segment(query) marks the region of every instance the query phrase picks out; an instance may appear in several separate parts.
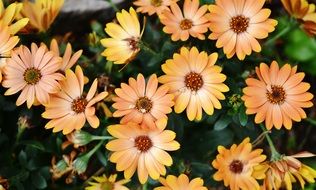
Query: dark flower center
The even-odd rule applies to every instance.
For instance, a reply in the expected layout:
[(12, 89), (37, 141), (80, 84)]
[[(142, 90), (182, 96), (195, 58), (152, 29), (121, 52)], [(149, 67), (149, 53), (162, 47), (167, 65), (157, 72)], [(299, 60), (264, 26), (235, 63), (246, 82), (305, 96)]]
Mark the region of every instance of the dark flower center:
[(104, 182), (102, 182), (100, 186), (100, 190), (114, 190), (114, 184), (112, 182), (106, 181)]
[(140, 47), (139, 49), (139, 40), (135, 39), (137, 38), (131, 37), (133, 38), (124, 39), (127, 41), (129, 48), (133, 51), (139, 51)]
[(231, 18), (230, 22), (230, 26), (233, 31), (238, 34), (241, 33), (245, 32), (247, 29), (249, 25), (249, 18), (246, 18), (246, 17), (242, 15), (237, 15), (239, 16), (236, 16), (232, 18)]
[(135, 146), (139, 151), (143, 152), (147, 152), (153, 145), (153, 144), (150, 138), (149, 137), (144, 135), (145, 136), (140, 136), (136, 137), (135, 141), (133, 142), (135, 142)]
[(197, 73), (193, 72), (191, 72), (185, 76), (185, 83), (186, 87), (190, 89), (192, 91), (197, 91), (202, 87), (204, 83), (201, 75)]
[(151, 4), (156, 7), (158, 7), (162, 5), (162, 0), (151, 0)]
[(243, 170), (243, 163), (239, 160), (233, 160), (229, 166), (230, 171), (236, 174), (240, 174)]
[(180, 28), (183, 30), (187, 30), (192, 28), (193, 24), (193, 22), (192, 21), (188, 19), (185, 19), (181, 21), (180, 24)]
[(33, 67), (31, 68), (27, 68), (24, 73), (23, 76), (26, 83), (30, 85), (34, 85), (38, 83), (42, 76), (40, 70), (37, 69)]
[(74, 100), (73, 101), (71, 106), (72, 110), (78, 114), (84, 112), (86, 107), (88, 103), (86, 99), (84, 97), (80, 97)]
[(282, 86), (272, 85), (271, 87), (271, 91), (267, 91), (266, 95), (269, 102), (273, 104), (283, 104), (285, 100), (286, 96), (286, 94), (284, 88)]
[(137, 109), (142, 113), (147, 113), (151, 110), (153, 105), (151, 100), (147, 97), (146, 96), (144, 97), (139, 98), (136, 102), (136, 109)]

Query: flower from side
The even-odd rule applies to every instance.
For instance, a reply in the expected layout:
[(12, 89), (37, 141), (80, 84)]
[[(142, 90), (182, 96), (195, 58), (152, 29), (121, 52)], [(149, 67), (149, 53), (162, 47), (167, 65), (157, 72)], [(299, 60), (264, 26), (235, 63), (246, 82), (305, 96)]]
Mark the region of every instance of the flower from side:
[(95, 182), (89, 182), (89, 185), (91, 186), (86, 187), (85, 190), (129, 190), (128, 188), (123, 185), (127, 183), (131, 180), (129, 180), (125, 179), (117, 181), (116, 182), (117, 174), (113, 174), (115, 175), (111, 175), (108, 177), (105, 175), (97, 177), (91, 177), (93, 178)]
[(296, 73), (297, 67), (292, 67), (288, 64), (286, 64), (280, 69), (277, 62), (273, 61), (270, 67), (266, 63), (261, 63), (259, 67), (256, 67), (256, 71), (258, 79), (252, 78), (245, 79), (247, 86), (243, 90), (244, 94), (242, 98), (245, 103), (246, 108), (246, 114), (256, 114), (255, 119), (255, 123), (261, 123), (264, 121), (267, 128), (269, 131), (273, 126), (279, 130), (282, 126), (289, 130), (292, 128), (292, 120), (298, 122), (307, 117), (305, 111), (301, 108), (308, 108), (313, 106), (312, 100), (313, 96), (311, 93), (307, 92), (310, 88), (310, 84), (303, 81), (305, 74), (302, 72)]
[(241, 1), (229, 0), (216, 0), (215, 5), (209, 5), (210, 14), (209, 15), (211, 33), (208, 39), (217, 40), (216, 45), (217, 48), (222, 48), (227, 57), (230, 58), (236, 54), (239, 60), (244, 60), (246, 55), (250, 55), (252, 51), (259, 52), (261, 51), (261, 47), (257, 39), (262, 39), (267, 38), (269, 33), (275, 30), (275, 26), (277, 25), (277, 21), (273, 19), (269, 19), (272, 10), (266, 8), (262, 9), (262, 8), (266, 0), (245, 0)]
[(214, 114), (214, 108), (218, 109), (222, 108), (220, 101), (226, 99), (222, 92), (226, 92), (230, 89), (223, 83), (226, 79), (225, 75), (221, 73), (222, 69), (220, 66), (215, 65), (218, 57), (218, 53), (213, 53), (209, 56), (205, 51), (199, 52), (195, 46), (190, 49), (182, 47), (179, 54), (175, 53), (172, 59), (167, 60), (162, 66), (162, 71), (166, 74), (159, 77), (158, 81), (169, 88), (169, 92), (175, 95), (175, 104), (174, 109), (176, 113), (181, 113), (186, 109), (187, 116), (190, 121), (194, 120), (201, 120), (202, 116), (202, 109), (209, 115)]
[(171, 108), (174, 104), (173, 99), (173, 95), (168, 93), (168, 87), (158, 87), (158, 80), (156, 75), (154, 74), (150, 76), (147, 85), (143, 75), (138, 73), (137, 79), (129, 78), (129, 84), (121, 83), (121, 88), (114, 89), (117, 97), (113, 97), (114, 104), (112, 105), (116, 110), (113, 114), (114, 117), (123, 117), (119, 123), (125, 124), (129, 122), (134, 122), (139, 124), (143, 127), (155, 128), (155, 122), (161, 118), (167, 119), (167, 114), (172, 112), (172, 108)]
[(161, 23), (165, 25), (163, 31), (168, 34), (171, 34), (171, 38), (174, 42), (179, 40), (184, 41), (188, 40), (190, 36), (203, 40), (205, 39), (205, 35), (203, 34), (207, 32), (209, 26), (209, 22), (206, 16), (207, 8), (206, 4), (200, 7), (199, 0), (185, 0), (183, 7), (183, 13), (178, 4), (174, 3), (170, 5), (171, 10), (165, 10), (159, 15)]
[(87, 120), (91, 127), (96, 128), (98, 127), (100, 122), (98, 118), (95, 114), (95, 108), (93, 105), (98, 102), (103, 100), (107, 96), (108, 92), (102, 92), (96, 95), (97, 87), (97, 79), (95, 79), (86, 96), (83, 91), (84, 87), (84, 77), (83, 72), (80, 66), (77, 66), (74, 73), (71, 69), (66, 70), (66, 79), (60, 82), (61, 90), (57, 93), (51, 96), (51, 100), (49, 104), (45, 104), (45, 111), (42, 115), (42, 117), (50, 120), (45, 126), (46, 129), (50, 129), (53, 128), (53, 132), (57, 132), (62, 131), (65, 135), (70, 133), (75, 130), (79, 130), (83, 127)]
[(166, 174), (166, 170), (165, 166), (171, 166), (173, 162), (172, 157), (165, 151), (174, 151), (180, 149), (180, 144), (174, 140), (176, 135), (173, 131), (168, 130), (164, 130), (167, 123), (166, 119), (162, 119), (156, 122), (157, 126), (156, 128), (142, 128), (137, 124), (133, 123), (129, 123), (125, 125), (112, 125), (108, 127), (108, 131), (115, 139), (108, 142), (106, 146), (107, 149), (112, 152), (109, 158), (111, 162), (116, 163), (116, 171), (124, 171), (124, 175), (126, 179), (130, 179), (137, 170), (138, 178), (143, 185), (148, 180), (148, 176), (155, 180), (158, 180), (160, 176)]
[(207, 188), (202, 184), (204, 183), (203, 179), (199, 178), (194, 178), (194, 179), (190, 181), (187, 175), (183, 174), (182, 174), (178, 177), (177, 177), (173, 175), (169, 175), (165, 178), (160, 177), (159, 182), (164, 186), (154, 188), (154, 190), (207, 190)]
[(32, 43), (30, 51), (26, 46), (22, 45), (15, 50), (11, 52), (11, 58), (7, 59), (7, 63), (3, 69), (4, 79), (2, 83), (2, 87), (9, 88), (5, 93), (6, 96), (15, 94), (21, 90), (21, 93), (16, 101), (16, 105), (19, 106), (26, 101), (27, 103), (27, 107), (30, 109), (34, 102), (39, 102), (41, 104), (48, 104), (50, 100), (50, 95), (56, 93), (60, 90), (60, 84), (57, 82), (65, 78), (63, 75), (57, 72), (61, 65), (62, 61), (60, 57), (55, 56), (53, 52), (49, 51), (45, 45), (41, 45), (39, 48), (36, 44)]
[(167, 10), (169, 10), (169, 6), (172, 4), (177, 2), (179, 0), (137, 0), (132, 3), (137, 6), (137, 12), (146, 13), (148, 13), (148, 15), (152, 15), (155, 14), (160, 15), (162, 11)]

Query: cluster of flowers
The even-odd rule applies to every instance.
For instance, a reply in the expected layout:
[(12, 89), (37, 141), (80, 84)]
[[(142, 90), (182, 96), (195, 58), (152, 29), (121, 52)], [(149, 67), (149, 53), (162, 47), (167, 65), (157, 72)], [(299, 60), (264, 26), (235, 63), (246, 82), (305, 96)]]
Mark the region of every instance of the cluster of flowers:
[[(120, 118), (120, 124), (108, 126), (107, 130), (115, 139), (108, 142), (105, 147), (112, 152), (109, 159), (116, 164), (116, 171), (124, 171), (125, 180), (116, 182), (116, 175), (97, 177), (88, 189), (108, 189), (125, 190), (124, 184), (137, 172), (140, 183), (145, 184), (149, 177), (162, 183), (163, 187), (158, 187), (154, 190), (173, 190), (177, 189), (204, 190), (203, 181), (200, 177), (190, 181), (184, 173), (177, 177), (172, 175), (162, 178), (166, 173), (166, 166), (171, 166), (174, 159), (165, 151), (177, 151), (181, 146), (175, 139), (176, 135), (173, 131), (165, 130), (168, 118), (167, 114), (172, 113), (172, 106), (177, 114), (185, 111), (189, 120), (201, 120), (203, 111), (211, 116), (215, 109), (222, 109), (221, 100), (226, 99), (223, 93), (230, 90), (224, 83), (227, 77), (222, 73), (222, 68), (216, 64), (218, 57), (217, 53), (210, 54), (195, 47), (183, 47), (161, 66), (164, 75), (158, 77), (154, 74), (150, 76), (147, 82), (142, 74), (138, 74), (137, 79), (129, 78), (128, 83), (121, 83), (121, 88), (116, 88), (113, 107), (117, 110), (112, 115)], [(100, 125), (94, 105), (105, 98), (108, 92), (97, 92), (97, 79), (93, 83), (88, 93), (84, 92), (85, 77), (80, 66), (76, 66), (74, 72), (71, 68), (81, 56), (82, 50), (72, 54), (71, 44), (67, 45), (65, 53), (61, 55), (56, 41), (52, 40), (49, 48), (43, 43), (38, 46), (33, 43), (30, 48), (23, 45), (15, 48), (20, 39), (15, 34), (19, 31), (45, 31), (55, 19), (63, 3), (61, 0), (38, 0), (34, 2), (14, 3), (0, 11), (0, 43), (2, 86), (8, 88), (4, 95), (11, 95), (21, 92), (15, 103), (19, 106), (26, 102), (28, 109), (37, 104), (46, 107), (42, 117), (50, 120), (45, 127), (56, 132), (62, 131), (65, 135), (82, 128), (87, 121), (94, 129)], [(228, 59), (236, 55), (241, 61), (253, 51), (260, 52), (262, 48), (257, 40), (266, 38), (270, 32), (274, 31), (277, 21), (269, 18), (271, 10), (262, 8), (266, 0), (216, 0), (214, 4), (200, 6), (199, 0), (184, 0), (183, 9), (179, 7), (177, 0), (137, 0), (133, 3), (138, 7), (136, 11), (132, 8), (118, 12), (116, 16), (118, 23), (107, 23), (105, 30), (109, 37), (101, 40), (101, 44), (106, 48), (102, 55), (117, 64), (127, 64), (135, 58), (144, 45), (141, 40), (144, 30), (140, 25), (137, 12), (156, 14), (164, 26), (163, 31), (171, 36), (172, 41), (186, 41), (191, 37), (204, 40), (206, 31), (210, 30), (209, 40), (217, 40), (216, 47), (222, 48)], [(297, 71), (297, 67), (286, 64), (280, 68), (277, 62), (273, 61), (270, 66), (262, 62), (256, 69), (256, 77), (246, 79), (247, 86), (243, 89), (243, 100), (247, 109), (245, 114), (255, 114), (255, 124), (265, 122), (266, 129), (281, 128), (291, 129), (293, 120), (298, 122), (307, 117), (303, 108), (313, 107), (312, 94), (308, 92), (311, 85), (303, 81), (305, 74)], [(315, 156), (306, 152), (290, 156), (272, 155), (271, 161), (265, 161), (266, 157), (261, 149), (252, 150), (250, 139), (246, 138), (240, 145), (233, 144), (229, 150), (219, 145), (217, 158), (211, 163), (217, 171), (214, 176), (215, 180), (222, 181), (233, 190), (244, 189), (279, 189), (284, 186), (288, 189), (292, 189), (292, 184), (298, 180), (303, 188), (306, 181), (313, 183), (316, 177), (316, 171), (300, 162), (297, 158)], [(315, 6), (307, 4), (304, 0), (282, 1), (287, 11), (303, 23), (303, 28), (310, 34), (315, 34)], [(260, 188), (258, 180), (264, 180)], [(42, 10), (36, 14), (31, 14)]]

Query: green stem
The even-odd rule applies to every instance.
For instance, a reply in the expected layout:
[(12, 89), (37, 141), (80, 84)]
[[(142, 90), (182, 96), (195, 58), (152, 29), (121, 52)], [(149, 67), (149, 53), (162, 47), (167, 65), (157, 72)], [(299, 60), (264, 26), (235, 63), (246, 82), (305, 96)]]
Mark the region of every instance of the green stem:
[(87, 153), (87, 157), (89, 157), (89, 158), (99, 149), (102, 144), (104, 144), (104, 140), (103, 140), (99, 142), (91, 151)]
[[(281, 155), (277, 150), (275, 147), (273, 142), (271, 138), (268, 133), (265, 133), (265, 136), (267, 140), (270, 147), (271, 153), (271, 161), (276, 161), (280, 159)], [(260, 124), (260, 126), (264, 133), (265, 132), (267, 131), (265, 127), (264, 128), (263, 124)]]
[(264, 46), (267, 46), (271, 44), (276, 41), (276, 40), (280, 38), (286, 34), (292, 29), (293, 25), (290, 24), (282, 30), (277, 34), (264, 43)]
[(112, 0), (106, 0), (114, 10), (116, 12), (120, 11), (119, 10), (115, 3), (114, 4)]
[(145, 42), (141, 41), (139, 41), (139, 45), (141, 49), (152, 54), (152, 55), (157, 56), (158, 54), (158, 53), (149, 47)]
[(311, 118), (306, 118), (305, 120), (311, 124), (316, 126), (316, 120)]
[(114, 138), (110, 136), (92, 136), (92, 138), (90, 139), (95, 140), (110, 140)]

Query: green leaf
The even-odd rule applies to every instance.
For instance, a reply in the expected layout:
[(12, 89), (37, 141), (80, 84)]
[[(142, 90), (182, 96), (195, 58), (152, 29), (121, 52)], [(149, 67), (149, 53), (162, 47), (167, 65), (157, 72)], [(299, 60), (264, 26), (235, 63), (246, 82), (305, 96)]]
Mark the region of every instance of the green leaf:
[(38, 172), (34, 173), (31, 176), (32, 184), (38, 189), (43, 189), (47, 187), (47, 183), (44, 177)]
[(23, 166), (27, 165), (27, 157), (26, 153), (22, 150), (21, 151), (19, 154), (18, 158), (21, 165)]
[(39, 150), (44, 151), (45, 151), (45, 148), (41, 142), (33, 140), (25, 140), (27, 141), (22, 141), (18, 144), (20, 144), (32, 147)]
[(221, 116), (219, 120), (215, 123), (214, 128), (216, 130), (222, 130), (226, 128), (232, 121), (232, 118), (231, 117), (227, 115), (222, 115), (224, 116)]
[(242, 126), (246, 126), (246, 125), (248, 121), (248, 117), (246, 113), (245, 112), (245, 108), (246, 107), (242, 106), (239, 111), (239, 119), (240, 123)]
[(102, 164), (105, 168), (108, 164), (108, 158), (107, 160), (106, 155), (99, 150), (98, 149), (97, 153), (96, 153), (99, 160)]

